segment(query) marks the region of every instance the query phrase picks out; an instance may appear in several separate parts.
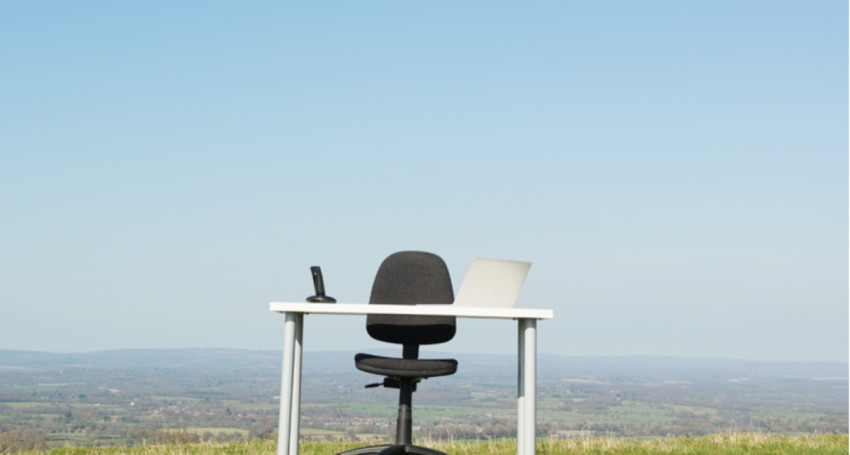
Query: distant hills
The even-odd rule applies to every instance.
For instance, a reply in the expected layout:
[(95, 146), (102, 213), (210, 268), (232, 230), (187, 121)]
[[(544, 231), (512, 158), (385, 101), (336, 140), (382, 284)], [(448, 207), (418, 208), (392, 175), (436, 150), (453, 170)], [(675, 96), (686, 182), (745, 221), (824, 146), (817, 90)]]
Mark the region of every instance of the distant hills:
[(198, 349), (134, 349), (109, 350), (79, 353), (51, 353), (34, 351), (0, 350), (0, 368), (64, 369), (68, 368), (141, 369), (190, 369), (213, 370), (219, 369), (238, 370), (281, 368), (281, 352), (271, 351), (196, 348)]
[[(748, 380), (762, 378), (797, 380), (848, 381), (848, 362), (773, 362), (725, 359), (696, 359), (641, 356), (611, 357), (576, 357), (542, 354), (538, 358), (538, 370), (541, 381), (558, 378), (576, 378), (615, 383), (624, 382), (686, 381), (691, 382)], [(190, 370), (273, 370), (281, 368), (281, 351), (199, 348), (197, 349), (110, 350), (82, 353), (54, 353), (13, 350), (0, 350), (0, 373), (4, 369), (58, 369), (81, 368), (104, 369), (167, 369)], [(514, 355), (464, 354), (458, 353), (429, 353), (422, 356), (449, 356), (460, 360), (459, 375), (472, 374), (515, 374), (516, 359)], [(348, 372), (353, 369), (353, 352), (324, 351), (304, 353), (304, 372), (319, 371), (325, 373), (337, 371)], [(383, 354), (396, 355), (395, 350), (386, 350)]]

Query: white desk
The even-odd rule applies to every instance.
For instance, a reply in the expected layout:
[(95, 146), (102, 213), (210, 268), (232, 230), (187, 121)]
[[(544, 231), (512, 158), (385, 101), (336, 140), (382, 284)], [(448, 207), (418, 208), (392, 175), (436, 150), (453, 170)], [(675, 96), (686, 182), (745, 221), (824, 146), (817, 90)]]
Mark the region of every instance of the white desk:
[(285, 314), (279, 433), (277, 455), (297, 455), (300, 417), (301, 369), (303, 330), (303, 314), (354, 315), (376, 314), (451, 316), (464, 318), (513, 319), (518, 320), (518, 384), (517, 399), (518, 421), (517, 438), (519, 455), (534, 455), (536, 448), (536, 321), (553, 318), (553, 311), (548, 309), (488, 308), (459, 307), (452, 305), (406, 305), (294, 303), (272, 302), (269, 310)]

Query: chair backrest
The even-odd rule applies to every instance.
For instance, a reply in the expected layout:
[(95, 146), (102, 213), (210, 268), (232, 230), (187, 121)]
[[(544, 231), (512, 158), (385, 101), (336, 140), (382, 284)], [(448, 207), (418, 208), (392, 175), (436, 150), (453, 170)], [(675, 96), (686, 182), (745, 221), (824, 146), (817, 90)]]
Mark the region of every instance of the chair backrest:
[[(370, 304), (451, 304), (455, 300), (450, 276), (445, 262), (438, 256), (432, 253), (413, 251), (393, 253), (383, 261), (376, 275), (371, 292)], [(454, 337), (456, 330), (455, 316), (410, 316), (388, 315), (368, 315), (367, 320), (367, 331), (371, 337), (381, 341), (405, 345), (405, 357), (410, 357), (407, 349), (423, 344), (432, 344), (446, 342)]]

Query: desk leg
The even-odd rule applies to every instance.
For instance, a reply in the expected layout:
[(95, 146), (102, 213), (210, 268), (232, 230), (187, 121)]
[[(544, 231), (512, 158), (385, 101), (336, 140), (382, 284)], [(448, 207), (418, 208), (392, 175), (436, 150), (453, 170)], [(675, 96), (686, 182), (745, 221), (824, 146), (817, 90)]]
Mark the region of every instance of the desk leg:
[(292, 396), (291, 403), (292, 411), (290, 417), (289, 455), (298, 455), (300, 416), (301, 379), (303, 333), (303, 322), (304, 314), (299, 312), (296, 316), (295, 327), (295, 342), (293, 350)]
[(288, 455), (290, 449), (292, 413), (293, 413), (293, 385), (295, 358), (296, 321), (299, 314), (288, 312), (285, 315), (282, 372), (280, 402), (280, 408), (278, 432), (279, 434), (278, 440), (277, 455)]
[(518, 319), (518, 405), (517, 440), (519, 455), (534, 455), (536, 450), (536, 319)]

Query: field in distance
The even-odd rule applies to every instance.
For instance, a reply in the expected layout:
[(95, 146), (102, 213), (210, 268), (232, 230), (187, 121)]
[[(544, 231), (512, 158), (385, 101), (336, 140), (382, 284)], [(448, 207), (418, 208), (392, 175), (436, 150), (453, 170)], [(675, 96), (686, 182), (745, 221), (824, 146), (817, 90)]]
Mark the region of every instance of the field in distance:
[[(192, 349), (188, 350), (129, 350), (74, 354), (0, 351), (0, 432), (16, 431), (23, 439), (43, 442), (42, 447), (81, 446), (137, 446), (149, 444), (246, 441), (256, 439), (274, 439), (279, 411), (280, 352)], [(721, 433), (757, 433), (789, 436), (848, 433), (848, 390), (847, 363), (761, 362), (708, 359), (675, 359), (648, 357), (586, 358), (540, 355), (538, 363), (538, 437), (550, 439), (697, 437)], [(514, 356), (447, 354), (458, 359), (461, 367), (455, 376), (425, 380), (414, 397), (415, 434), (436, 442), (516, 437), (516, 360)], [(353, 369), (353, 352), (310, 352), (304, 358), (301, 427), (302, 441), (366, 443), (393, 439), (397, 390), (362, 388), (377, 378)]]

